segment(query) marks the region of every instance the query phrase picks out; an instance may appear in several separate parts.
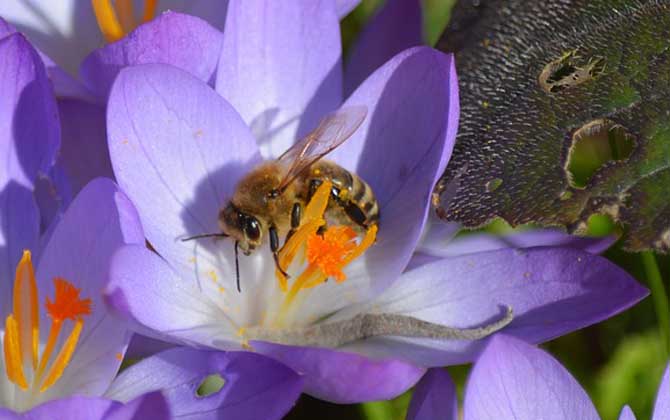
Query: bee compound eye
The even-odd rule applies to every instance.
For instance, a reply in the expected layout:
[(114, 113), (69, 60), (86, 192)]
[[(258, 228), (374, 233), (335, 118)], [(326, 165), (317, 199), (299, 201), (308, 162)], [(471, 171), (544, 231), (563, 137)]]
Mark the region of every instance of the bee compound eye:
[(245, 225), (245, 234), (249, 240), (256, 241), (260, 238), (260, 225), (258, 221), (254, 218), (250, 217), (247, 221)]

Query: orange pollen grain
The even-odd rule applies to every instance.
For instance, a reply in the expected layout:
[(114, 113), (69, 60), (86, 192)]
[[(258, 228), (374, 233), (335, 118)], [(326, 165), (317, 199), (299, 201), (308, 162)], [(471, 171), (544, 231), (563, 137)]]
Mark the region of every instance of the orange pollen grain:
[(307, 260), (310, 266), (318, 267), (322, 273), (328, 277), (333, 277), (339, 281), (343, 281), (346, 277), (342, 270), (346, 258), (357, 246), (355, 240), (357, 236), (354, 230), (347, 226), (334, 226), (325, 231), (323, 235), (313, 234), (307, 239)]
[(55, 320), (63, 320), (68, 319), (73, 321), (83, 315), (91, 315), (91, 298), (80, 299), (80, 290), (66, 280), (59, 278), (54, 279), (55, 289), (55, 295), (53, 303), (48, 297), (45, 305), (48, 313), (51, 318)]

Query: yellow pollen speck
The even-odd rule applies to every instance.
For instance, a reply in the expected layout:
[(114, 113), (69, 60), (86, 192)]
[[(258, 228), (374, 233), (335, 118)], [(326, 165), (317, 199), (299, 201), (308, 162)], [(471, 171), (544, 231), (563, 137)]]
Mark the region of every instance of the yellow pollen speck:
[(125, 145), (129, 144), (129, 140), (124, 138), (125, 139), (122, 139), (121, 143)]
[(209, 270), (207, 273), (207, 274), (213, 282), (216, 282), (217, 280), (217, 275), (215, 271), (213, 270)]
[(118, 351), (115, 355), (115, 357), (118, 361), (122, 361), (123, 357), (124, 356), (120, 353)]
[(488, 101), (482, 101), (481, 103), (482, 107), (486, 109), (487, 108), (488, 108), (490, 104), (489, 103)]
[(237, 332), (237, 334), (239, 337), (243, 337), (246, 331), (246, 328), (242, 327), (240, 327)]
[(225, 288), (221, 286), (220, 287), (219, 285), (218, 290), (220, 293), (224, 293), (225, 292)]

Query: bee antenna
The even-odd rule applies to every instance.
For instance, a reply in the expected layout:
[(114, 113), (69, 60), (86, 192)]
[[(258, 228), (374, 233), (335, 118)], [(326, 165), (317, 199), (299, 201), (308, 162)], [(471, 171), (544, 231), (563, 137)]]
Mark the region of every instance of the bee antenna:
[(223, 238), (228, 237), (230, 236), (222, 232), (217, 233), (201, 234), (192, 236), (181, 239), (182, 242), (188, 241), (196, 239), (212, 237), (216, 237)]
[(239, 242), (235, 241), (234, 247), (235, 261), (236, 277), (237, 291), (241, 293), (240, 281), (239, 264), (239, 257), (238, 246)]

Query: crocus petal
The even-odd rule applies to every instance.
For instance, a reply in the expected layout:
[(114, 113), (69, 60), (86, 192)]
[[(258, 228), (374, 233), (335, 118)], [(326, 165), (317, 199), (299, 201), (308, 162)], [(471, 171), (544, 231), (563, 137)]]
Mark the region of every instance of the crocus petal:
[(89, 182), (98, 177), (114, 178), (106, 142), (105, 111), (101, 106), (73, 99), (66, 99), (58, 101), (58, 106), (62, 131), (62, 142), (59, 159), (59, 163), (67, 175), (73, 194), (78, 192)]
[(414, 385), (426, 370), (395, 359), (374, 360), (358, 354), (322, 348), (314, 348), (287, 346), (266, 342), (250, 342), (252, 348), (256, 351), (274, 358), (302, 374), (304, 379), (304, 392), (322, 400), (346, 404), (394, 398)]
[(57, 112), (52, 89), (39, 56), (22, 35), (14, 33), (0, 39), (0, 125), (0, 154), (3, 158), (0, 168), (0, 269), (0, 299), (0, 310), (5, 317), (10, 307), (11, 287), (14, 271), (24, 249), (36, 249), (39, 235), (39, 215), (33, 195), (34, 182), (38, 176), (47, 174), (53, 163), (60, 141)]
[(652, 420), (670, 420), (670, 363), (666, 368), (659, 387), (655, 404)]
[(526, 248), (544, 246), (559, 246), (580, 249), (593, 254), (602, 253), (616, 241), (616, 237), (612, 236), (600, 237), (584, 237), (571, 235), (557, 229), (533, 229), (528, 231), (518, 232), (507, 235), (496, 235), (485, 233), (475, 233), (456, 238), (444, 244), (431, 243), (423, 243), (417, 248), (418, 252), (427, 254), (437, 257), (452, 257), (486, 251), (509, 248)]
[(54, 163), (56, 153), (60, 144), (60, 131), (55, 99), (51, 85), (38, 54), (21, 34), (12, 34), (0, 40), (0, 92), (0, 115), (1, 145), (0, 154), (7, 157), (7, 162), (0, 170), (0, 180), (15, 180), (21, 185), (31, 188), (38, 174), (46, 174)]
[(119, 408), (121, 404), (115, 401), (102, 398), (77, 396), (53, 400), (44, 403), (34, 408), (25, 414), (23, 418), (27, 420), (51, 420), (58, 416), (70, 420), (96, 420), (108, 419), (107, 414)]
[(365, 105), (368, 110), (368, 117), (355, 134), (328, 157), (362, 177), (373, 189), (380, 205), (380, 224), (376, 243), (366, 254), (367, 269), (375, 290), (382, 290), (400, 274), (407, 264), (418, 242), (428, 214), (430, 195), (450, 156), (454, 144), (459, 115), (457, 79), (452, 56), (426, 47), (420, 47), (404, 51), (380, 68), (357, 89), (343, 106)]
[[(74, 355), (63, 375), (55, 385), (40, 395), (43, 401), (61, 396), (74, 394), (99, 395), (105, 391), (118, 369), (130, 337), (125, 325), (109, 315), (102, 299), (101, 291), (108, 278), (110, 262), (113, 253), (124, 244), (144, 244), (144, 238), (137, 213), (130, 202), (110, 180), (98, 179), (88, 184), (74, 200), (53, 233), (41, 257), (37, 270), (37, 278), (40, 303), (55, 295), (53, 278), (60, 277), (74, 284), (80, 291), (80, 296), (91, 299), (91, 314), (85, 317), (85, 324)], [(41, 311), (42, 339), (46, 342), (50, 321), (46, 311)]]
[(345, 97), (352, 92), (372, 73), (395, 55), (408, 48), (422, 44), (422, 14), (420, 0), (388, 0), (367, 24), (350, 50), (344, 73)]
[(631, 408), (627, 405), (625, 405), (622, 409), (620, 414), (619, 416), (619, 420), (636, 420), (634, 413)]
[(468, 382), (464, 399), (464, 420), (477, 420), (517, 418), (524, 419), (564, 420), (564, 419), (599, 420), (599, 416), (588, 396), (576, 380), (558, 362), (545, 352), (517, 339), (500, 335), (493, 338), (475, 365)]
[(233, 105), (252, 129), (259, 143), (264, 158), (277, 157), (287, 149), (295, 140), (315, 128), (320, 119), (339, 105), (342, 99), (341, 51), (339, 25), (332, 0), (296, 0), (288, 2), (281, 2), (270, 0), (232, 0), (229, 5), (223, 46), (216, 81), (216, 90)]
[(406, 420), (431, 420), (435, 419), (446, 420), (454, 420), (458, 419), (458, 407), (455, 387), (447, 371), (443, 369), (430, 369), (415, 387), (408, 410)]
[(335, 6), (337, 14), (340, 19), (344, 18), (347, 15), (362, 1), (360, 0), (335, 0)]
[(50, 57), (70, 74), (75, 75), (80, 62), (86, 54), (103, 44), (103, 39), (97, 24), (90, 1), (72, 0), (62, 0), (55, 2), (51, 0), (33, 0), (31, 1), (4, 1), (0, 3), (0, 14), (30, 39), (38, 49)]
[[(144, 392), (161, 389), (165, 396), (174, 416), (202, 419), (230, 418), (239, 419), (279, 419), (288, 412), (300, 394), (303, 383), (298, 374), (285, 366), (268, 358), (248, 352), (228, 352), (200, 351), (187, 348), (176, 348), (167, 350), (133, 365), (121, 373), (112, 385), (106, 396), (122, 401), (126, 401)], [(225, 381), (222, 389), (214, 394), (202, 397), (197, 395), (196, 391), (205, 378), (211, 375), (220, 375)]]
[[(253, 137), (240, 117), (231, 106), (204, 83), (183, 71), (168, 65), (152, 64), (127, 68), (120, 73), (110, 95), (107, 117), (108, 136), (110, 155), (116, 179), (138, 208), (147, 238), (154, 248), (187, 280), (194, 279), (194, 242), (181, 242), (182, 238), (198, 234), (219, 232), (218, 214), (240, 177), (259, 161), (259, 154)], [(226, 250), (232, 255), (232, 247), (225, 246)]]
[(163, 394), (159, 391), (155, 391), (141, 396), (123, 405), (117, 405), (110, 410), (103, 418), (105, 420), (133, 420), (156, 419), (167, 419), (171, 418), (171, 411)]
[(195, 282), (184, 280), (159, 257), (142, 246), (128, 246), (119, 250), (114, 257), (109, 276), (110, 280), (105, 290), (106, 302), (121, 315), (133, 321), (145, 332), (166, 340), (215, 347), (223, 347), (222, 342), (238, 342), (237, 330), (225, 316), (225, 312), (207, 297)]
[(203, 20), (192, 16), (171, 12), (166, 12), (150, 22), (142, 25), (122, 39), (97, 50), (88, 56), (81, 65), (81, 77), (91, 91), (95, 93), (101, 101), (105, 101), (114, 80), (122, 69), (131, 65), (155, 63), (169, 64), (186, 71), (205, 82), (212, 80), (220, 54), (222, 42), (222, 34)]
[[(349, 317), (356, 312), (395, 313), (413, 316), (431, 322), (457, 328), (472, 328), (488, 324), (503, 317), (505, 305), (514, 310), (514, 321), (504, 329), (505, 333), (533, 343), (539, 343), (601, 321), (628, 308), (649, 293), (624, 271), (604, 258), (569, 248), (530, 248), (522, 250), (498, 250), (445, 259), (428, 264), (406, 273), (377, 299), (362, 308), (352, 308), (337, 314), (335, 320)], [(390, 351), (395, 355), (425, 366), (440, 366), (471, 361), (484, 341), (416, 339), (418, 338), (381, 337), (358, 342), (353, 348), (371, 355), (387, 355)]]
[(135, 359), (137, 360), (146, 358), (165, 350), (175, 347), (175, 344), (145, 336), (141, 334), (133, 334), (125, 355), (129, 359)]

